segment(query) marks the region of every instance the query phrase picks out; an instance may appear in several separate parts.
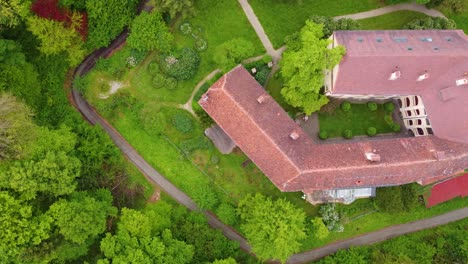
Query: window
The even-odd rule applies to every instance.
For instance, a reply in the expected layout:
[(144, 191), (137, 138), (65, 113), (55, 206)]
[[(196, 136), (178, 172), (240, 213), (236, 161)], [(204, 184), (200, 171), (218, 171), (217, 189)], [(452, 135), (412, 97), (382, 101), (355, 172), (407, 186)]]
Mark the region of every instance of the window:
[(427, 128), (427, 132), (430, 134), (434, 134), (432, 128)]
[(409, 107), (410, 105), (410, 100), (407, 96), (406, 99), (406, 105), (404, 106)]
[(409, 125), (412, 126), (413, 124), (413, 120), (408, 120)]
[(439, 48), (437, 47), (433, 47), (434, 52), (435, 51), (439, 51)]
[(452, 38), (450, 37), (445, 37), (445, 40), (449, 42), (453, 41), (452, 40)]
[(420, 41), (425, 42), (432, 42), (432, 38), (430, 37), (424, 37), (420, 39), (422, 40)]
[(411, 47), (407, 47), (407, 51), (408, 50), (410, 51), (414, 49)]
[(420, 115), (420, 110), (419, 109), (415, 109), (416, 115)]
[(418, 105), (419, 101), (418, 96), (415, 96), (414, 99), (415, 105)]
[(412, 115), (411, 111), (407, 110), (409, 111), (405, 111), (407, 112), (407, 116), (412, 116)]
[(422, 125), (422, 120), (420, 119), (418, 119), (418, 125)]
[(376, 38), (376, 42), (380, 43), (383, 42), (383, 39), (379, 37), (380, 38)]
[(426, 118), (426, 125), (429, 126), (430, 126), (430, 122), (428, 118)]
[(424, 130), (423, 129), (418, 127), (417, 130), (418, 135), (424, 135)]
[(358, 37), (357, 40), (359, 42), (363, 42), (363, 38), (362, 37)]

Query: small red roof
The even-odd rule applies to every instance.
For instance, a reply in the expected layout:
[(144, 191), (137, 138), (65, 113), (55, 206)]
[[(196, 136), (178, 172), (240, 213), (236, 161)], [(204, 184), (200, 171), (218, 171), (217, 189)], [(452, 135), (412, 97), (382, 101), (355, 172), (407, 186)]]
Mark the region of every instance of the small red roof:
[(429, 198), (427, 200), (426, 206), (431, 207), (459, 196), (462, 197), (468, 196), (468, 174), (464, 174), (464, 175), (444, 181), (433, 186), (431, 190)]
[[(450, 141), (431, 136), (326, 144), (316, 144), (304, 132), (242, 66), (238, 66), (218, 80), (198, 102), (205, 110), (244, 152), (270, 179), (281, 191), (301, 191), (308, 192), (319, 189), (332, 189), (403, 184), (413, 182), (428, 184), (450, 177), (466, 168), (468, 163), (468, 145)], [(365, 154), (370, 152), (380, 155), (380, 161), (376, 162), (369, 161)], [(445, 153), (437, 156), (436, 153)]]
[[(456, 80), (468, 79), (468, 37), (460, 30), (392, 30), (388, 31), (337, 31), (333, 33), (334, 45), (344, 45), (346, 49), (346, 54), (339, 65), (338, 70), (335, 76), (335, 81), (331, 88), (331, 94), (368, 95), (388, 95), (392, 96), (415, 95), (421, 96), (435, 135), (441, 138), (459, 142), (468, 143), (468, 84), (456, 86)], [(391, 73), (397, 70), (401, 72), (401, 77), (395, 80), (389, 80)], [(428, 72), (429, 78), (417, 82), (418, 77)]]

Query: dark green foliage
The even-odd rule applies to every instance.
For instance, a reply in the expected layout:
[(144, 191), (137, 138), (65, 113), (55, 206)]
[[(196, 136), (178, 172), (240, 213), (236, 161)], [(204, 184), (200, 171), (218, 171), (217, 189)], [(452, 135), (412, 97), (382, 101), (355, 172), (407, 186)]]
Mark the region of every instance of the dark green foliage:
[(319, 134), (319, 138), (323, 140), (329, 139), (328, 138), (328, 133), (325, 131), (320, 131)]
[(351, 139), (353, 137), (353, 133), (352, 131), (348, 129), (349, 130), (345, 130), (343, 133), (343, 137), (347, 139)]
[(413, 20), (404, 26), (404, 29), (422, 30), (435, 29), (456, 29), (457, 27), (455, 21), (451, 19), (442, 18), (438, 17), (428, 17), (426, 18)]
[(377, 131), (375, 127), (369, 127), (367, 130), (367, 135), (373, 137), (371, 136), (375, 136), (377, 132)]
[(190, 139), (183, 141), (179, 144), (181, 149), (184, 153), (189, 154), (193, 151), (198, 150), (205, 150), (210, 148), (211, 146), (210, 142), (208, 138), (202, 135), (199, 136), (191, 139)]
[(173, 54), (166, 56), (161, 62), (161, 70), (166, 73), (166, 74), (179, 80), (186, 80), (190, 79), (197, 73), (198, 67), (200, 63), (200, 57), (197, 51), (191, 48), (185, 48)]
[(193, 119), (187, 114), (186, 113), (178, 112), (172, 116), (172, 123), (176, 129), (180, 132), (185, 133), (189, 133), (193, 131), (194, 127)]
[(376, 198), (375, 198), (378, 206), (380, 210), (391, 213), (396, 212), (400, 212), (404, 210), (404, 205), (402, 201), (402, 191), (400, 186), (394, 186), (390, 187), (381, 187), (377, 188), (376, 193)]
[(194, 0), (156, 0), (156, 6), (161, 9), (162, 12), (169, 14), (171, 21), (179, 16), (183, 18), (186, 18), (191, 16), (195, 13), (194, 4)]
[(367, 106), (369, 110), (370, 111), (376, 111), (378, 108), (377, 104), (374, 102), (369, 102), (368, 101)]
[(440, 8), (448, 9), (457, 14), (461, 14), (467, 10), (468, 6), (467, 1), (463, 0), (429, 0), (431, 1), (425, 5), (429, 8), (439, 7)]
[(166, 53), (170, 50), (173, 43), (173, 36), (166, 25), (162, 19), (161, 14), (157, 12), (153, 12), (149, 13), (143, 11), (140, 15), (135, 18), (130, 27), (130, 33), (126, 41), (130, 47), (134, 48), (140, 51), (145, 51), (156, 50), (162, 53)]
[(62, 7), (69, 8), (67, 9), (81, 10), (85, 10), (86, 6), (86, 1), (88, 0), (59, 0), (59, 5)]
[(98, 48), (106, 46), (123, 30), (125, 26), (129, 25), (135, 15), (138, 2), (138, 0), (109, 0), (105, 1), (99, 0), (86, 0), (86, 8), (88, 15), (88, 21), (89, 33), (86, 45), (92, 49)]
[(196, 115), (198, 116), (199, 120), (200, 121), (203, 128), (207, 128), (212, 126), (215, 123), (213, 119), (200, 107), (195, 109), (194, 110)]
[(392, 126), (392, 130), (395, 132), (400, 132), (401, 128), (401, 126), (399, 124), (395, 123), (393, 123)]
[(411, 1), (409, 0), (385, 0), (386, 3), (391, 5), (396, 4), (407, 2)]
[(402, 197), (402, 201), (404, 206), (407, 211), (411, 211), (412, 210), (418, 206), (418, 195), (416, 182), (411, 184), (408, 184), (400, 186), (401, 187)]
[(264, 65), (264, 66), (257, 69), (257, 72), (254, 77), (262, 86), (265, 85), (266, 82), (269, 74), (270, 72), (270, 67), (269, 69), (267, 65)]
[(339, 30), (356, 30), (360, 29), (360, 23), (352, 19), (347, 18), (343, 18), (336, 20), (332, 17), (330, 17), (314, 15), (309, 20), (317, 24), (322, 24), (323, 26), (323, 38), (326, 38), (330, 37), (333, 32)]
[(345, 112), (347, 112), (351, 110), (351, 104), (349, 102), (345, 101), (340, 105), (340, 108)]
[(327, 257), (324, 259), (320, 261), (320, 263), (327, 264), (337, 264), (346, 263), (361, 264), (365, 264), (370, 263), (368, 259), (368, 254), (369, 254), (367, 249), (362, 247), (354, 248), (356, 247), (351, 247), (350, 249), (344, 250), (340, 250), (331, 256)]
[(384, 107), (386, 111), (390, 113), (394, 111), (395, 107), (395, 106), (393, 102), (388, 102), (384, 104)]

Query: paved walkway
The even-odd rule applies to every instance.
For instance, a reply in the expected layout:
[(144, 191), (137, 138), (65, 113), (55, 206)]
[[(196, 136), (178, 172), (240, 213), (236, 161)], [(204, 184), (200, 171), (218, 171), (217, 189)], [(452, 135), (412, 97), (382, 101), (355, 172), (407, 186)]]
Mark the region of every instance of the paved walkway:
[[(175, 186), (149, 164), (108, 122), (97, 113), (81, 95), (77, 90), (72, 89), (72, 105), (93, 125), (99, 124), (112, 139), (126, 157), (150, 180), (156, 184), (179, 203), (194, 211), (201, 211), (190, 197)], [(385, 229), (335, 243), (313, 250), (293, 255), (287, 262), (291, 264), (306, 263), (316, 260), (325, 256), (333, 253), (340, 249), (344, 249), (353, 246), (374, 243), (407, 233), (418, 231), (423, 229), (445, 224), (462, 219), (468, 216), (468, 208), (462, 209), (431, 218), (411, 223), (394, 226)], [(93, 68), (98, 58), (108, 56), (115, 49), (122, 45), (128, 35), (128, 30), (124, 30), (108, 47), (97, 50), (88, 56), (76, 69), (74, 73), (74, 77), (81, 76), (85, 74)], [(243, 237), (230, 227), (221, 222), (217, 217), (208, 212), (203, 212), (208, 220), (209, 225), (216, 229), (220, 229), (227, 238), (239, 242), (241, 249), (251, 254), (251, 247)], [(148, 9), (149, 8), (141, 4), (139, 11)], [(148, 0), (144, 0), (143, 4)]]
[(349, 18), (357, 20), (362, 19), (378, 16), (392, 12), (405, 10), (418, 12), (423, 13), (429, 16), (434, 17), (446, 17), (442, 13), (436, 10), (432, 9), (428, 9), (426, 6), (414, 3), (404, 3), (400, 4), (387, 6), (381, 8), (359, 13), (347, 15), (339, 16), (335, 17), (335, 19), (345, 18)]

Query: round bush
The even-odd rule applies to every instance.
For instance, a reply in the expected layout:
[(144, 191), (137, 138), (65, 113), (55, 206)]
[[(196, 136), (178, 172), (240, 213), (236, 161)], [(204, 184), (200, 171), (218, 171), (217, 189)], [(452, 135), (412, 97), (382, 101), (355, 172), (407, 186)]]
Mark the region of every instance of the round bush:
[(375, 127), (369, 127), (367, 130), (367, 135), (371, 137), (376, 135), (377, 131)]
[(192, 78), (196, 73), (198, 69), (200, 62), (200, 57), (197, 51), (191, 48), (185, 48), (171, 55), (165, 56), (161, 62), (161, 70), (170, 76), (179, 80), (186, 80)]
[(182, 33), (182, 34), (187, 35), (191, 33), (192, 31), (192, 27), (189, 22), (185, 22), (181, 24), (179, 28)]
[(216, 164), (214, 165), (218, 164), (220, 159), (219, 156), (215, 155), (211, 156), (210, 160), (212, 164)]
[(194, 43), (195, 47), (196, 50), (200, 52), (205, 51), (207, 48), (207, 44), (206, 40), (203, 39), (203, 38), (200, 38), (196, 39)]
[(177, 80), (174, 78), (166, 78), (165, 81), (165, 86), (168, 90), (172, 90), (176, 88), (177, 84)]
[(351, 130), (345, 130), (343, 133), (343, 137), (347, 139), (351, 139), (353, 136), (353, 134)]
[(394, 103), (392, 102), (388, 102), (384, 104), (384, 107), (387, 112), (393, 112), (395, 107)]
[(192, 132), (194, 128), (193, 120), (186, 114), (178, 112), (172, 118), (172, 123), (174, 126), (179, 132), (186, 133)]
[(154, 88), (158, 89), (163, 87), (166, 83), (166, 78), (161, 74), (157, 74), (157, 75), (153, 77), (152, 82)]
[(159, 66), (157, 62), (155, 61), (153, 62), (151, 62), (148, 66), (148, 72), (151, 74), (155, 74), (159, 73)]
[(371, 102), (367, 103), (368, 110), (371, 111), (376, 111), (378, 107), (376, 103), (374, 102)]
[(384, 120), (388, 125), (392, 126), (393, 124), (393, 120), (391, 115), (388, 114), (384, 116)]
[(401, 128), (402, 127), (398, 124), (394, 123), (392, 126), (392, 130), (395, 132), (400, 132)]
[(346, 101), (341, 104), (341, 109), (345, 112), (347, 112), (351, 110), (351, 104), (348, 102)]
[(325, 131), (320, 131), (319, 133), (319, 137), (321, 140), (325, 140), (328, 139), (328, 133)]
[(266, 82), (269, 74), (270, 73), (270, 69), (267, 67), (261, 67), (255, 76), (255, 78), (262, 86), (265, 85)]

